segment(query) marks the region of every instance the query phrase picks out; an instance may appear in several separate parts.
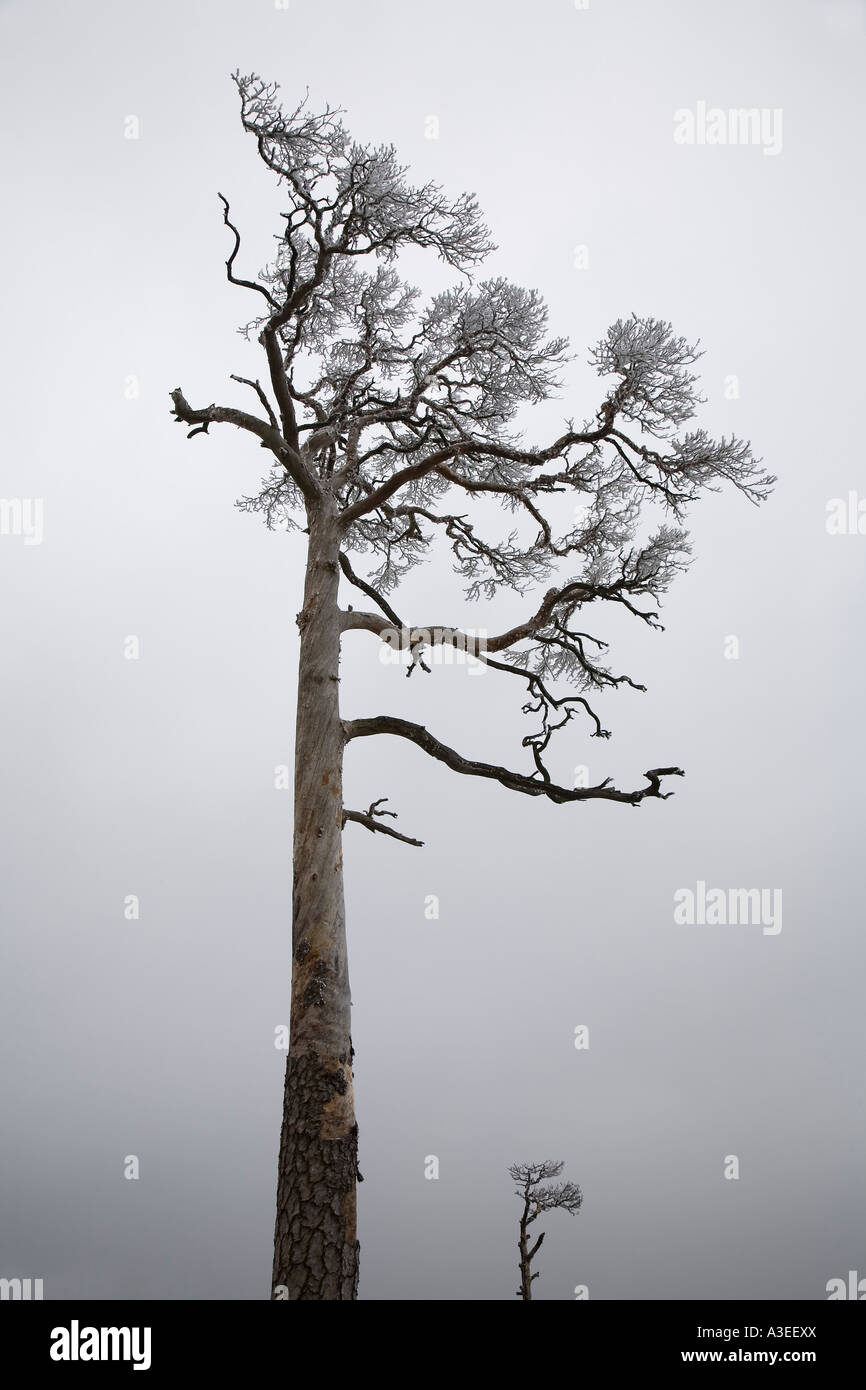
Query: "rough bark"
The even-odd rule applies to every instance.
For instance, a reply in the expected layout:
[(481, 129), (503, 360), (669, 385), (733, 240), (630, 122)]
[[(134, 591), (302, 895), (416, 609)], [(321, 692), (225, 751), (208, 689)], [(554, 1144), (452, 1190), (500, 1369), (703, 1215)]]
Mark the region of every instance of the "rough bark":
[(279, 1161), (272, 1297), (300, 1300), (353, 1300), (357, 1294), (358, 1252), (356, 1232), (357, 1128), (354, 1115), (350, 1018), (341, 842), (343, 733), (339, 711), (340, 618), (337, 601), (339, 541), (334, 511), (327, 499), (309, 508), (309, 546), (303, 608), (297, 619), (301, 634), (295, 754), (293, 933), (290, 1046), (287, 1062)]

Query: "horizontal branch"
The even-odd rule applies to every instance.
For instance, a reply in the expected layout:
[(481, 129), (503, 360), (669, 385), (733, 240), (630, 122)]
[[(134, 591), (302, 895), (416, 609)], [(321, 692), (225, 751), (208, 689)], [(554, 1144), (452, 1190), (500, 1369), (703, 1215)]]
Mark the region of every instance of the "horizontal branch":
[[(624, 596), (623, 591), (642, 590), (645, 586), (644, 581), (619, 580), (605, 585), (577, 581), (547, 591), (538, 609), (527, 619), (502, 633), (483, 637), (464, 633), (460, 629), (441, 624), (426, 626), (419, 624), (408, 626), (393, 622), (377, 614), (358, 610), (343, 612), (341, 616), (341, 630), (367, 630), (398, 647), (411, 647), (424, 637), (427, 645), (453, 645), (475, 656), (503, 651), (533, 636), (546, 626), (561, 603), (576, 605), (600, 599), (621, 603), (635, 615), (654, 626), (655, 613), (638, 610)], [(380, 598), (371, 587), (364, 590), (382, 606)], [(358, 582), (357, 587), (364, 589), (364, 582)]]
[(381, 798), (371, 804), (366, 812), (358, 812), (344, 808), (342, 814), (342, 822), (343, 828), (348, 821), (353, 821), (363, 825), (370, 831), (384, 834), (415, 847), (423, 847), (423, 842), (405, 835), (386, 825), (380, 824), (378, 818), (388, 815), (396, 819), (396, 813), (378, 809), (387, 798)]
[(612, 786), (610, 777), (594, 787), (568, 789), (550, 782), (523, 775), (499, 766), (467, 759), (435, 738), (425, 727), (396, 717), (384, 715), (371, 718), (342, 721), (346, 740), (380, 734), (390, 734), (411, 741), (433, 758), (444, 763), (454, 771), (462, 774), (495, 780), (508, 789), (532, 796), (544, 796), (557, 803), (587, 800), (609, 800), (637, 806), (648, 797), (666, 799), (674, 793), (661, 791), (662, 777), (686, 775), (681, 769), (673, 767), (652, 769), (644, 773), (649, 786), (627, 793)]
[(201, 409), (192, 409), (186, 400), (180, 387), (170, 392), (176, 421), (194, 426), (189, 433), (190, 438), (199, 433), (207, 433), (211, 423), (229, 423), (257, 436), (264, 446), (271, 450), (285, 468), (304, 496), (311, 500), (320, 496), (319, 486), (304, 466), (300, 457), (287, 443), (282, 433), (265, 420), (238, 409), (211, 405)]

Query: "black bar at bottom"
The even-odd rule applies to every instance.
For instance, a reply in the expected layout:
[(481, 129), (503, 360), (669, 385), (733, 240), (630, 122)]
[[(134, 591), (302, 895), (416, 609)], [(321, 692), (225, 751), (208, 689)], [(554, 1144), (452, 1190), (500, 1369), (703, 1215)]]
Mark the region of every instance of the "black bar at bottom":
[[(336, 1360), (348, 1357), (355, 1371), (367, 1350), (411, 1376), (423, 1372), (426, 1380), (440, 1359), (446, 1373), (453, 1375), (458, 1346), (448, 1336), (454, 1304), (407, 1303), (381, 1321), (375, 1303), (356, 1305), (355, 1313), (280, 1302), (150, 1301), (84, 1301), (0, 1302), (0, 1333), (5, 1365), (12, 1359), (25, 1375), (40, 1372), (52, 1380), (79, 1374), (99, 1377), (101, 1371), (159, 1381), (162, 1375), (248, 1373), (302, 1371), (307, 1353), (318, 1346), (324, 1369), (336, 1364), (323, 1336), (338, 1335), (345, 1340)], [(807, 1366), (824, 1373), (858, 1366), (866, 1323), (858, 1309), (842, 1302), (574, 1302), (552, 1323), (544, 1305), (525, 1311), (517, 1300), (510, 1304), (467, 1301), (457, 1316), (462, 1348), (497, 1360), (523, 1345), (544, 1364), (550, 1354), (563, 1352), (563, 1342), (546, 1343), (545, 1335), (566, 1334), (576, 1366), (594, 1364), (594, 1370), (643, 1369), (649, 1372), (700, 1365)], [(405, 1338), (407, 1354), (394, 1361)], [(293, 1340), (309, 1331), (313, 1342)]]

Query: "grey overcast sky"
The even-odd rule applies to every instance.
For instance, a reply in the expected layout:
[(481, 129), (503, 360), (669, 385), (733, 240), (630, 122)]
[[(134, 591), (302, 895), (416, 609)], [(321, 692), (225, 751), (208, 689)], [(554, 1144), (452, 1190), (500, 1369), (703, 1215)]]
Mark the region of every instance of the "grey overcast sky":
[[(285, 100), (340, 105), (359, 139), (393, 142), (417, 178), (476, 192), (499, 245), (486, 270), (538, 288), (577, 353), (562, 398), (527, 420), (529, 439), (596, 409), (602, 388), (585, 353), (618, 316), (651, 313), (702, 344), (703, 426), (748, 437), (779, 485), (760, 509), (732, 491), (706, 497), (689, 516), (695, 560), (664, 601), (662, 634), (605, 614), (596, 621), (615, 668), (648, 685), (599, 702), (611, 741), (568, 733), (559, 768), (638, 787), (645, 768), (676, 763), (688, 774), (664, 803), (547, 805), (453, 773), (394, 740), (363, 740), (347, 753), (347, 804), (388, 796), (421, 851), (348, 827), (345, 842), (360, 1151), (361, 1298), (509, 1300), (517, 1289), (517, 1201), (506, 1169), (517, 1160), (559, 1157), (586, 1194), (582, 1213), (549, 1217), (536, 1297), (608, 1299), (824, 1299), (828, 1279), (866, 1268), (864, 1236), (863, 579), (866, 535), (827, 531), (828, 503), (863, 499), (864, 4), (859, 0), (552, 0), (457, 3), (165, 0), (139, 5), (0, 2), (3, 184), (2, 497), (41, 503), (42, 533), (30, 544), (7, 505), (1, 538), (3, 679), (0, 1276), (43, 1277), (46, 1298), (267, 1298), (284, 1060), (273, 1031), (289, 1019), (291, 792), (276, 790), (274, 768), (291, 762), (302, 538), (273, 533), (232, 505), (264, 471), (246, 436), (224, 429), (189, 442), (171, 419), (168, 392), (179, 384), (193, 403), (247, 404), (228, 374), (258, 375), (258, 349), (236, 333), (256, 308), (225, 281), (220, 189), (243, 233), (242, 273), (255, 273), (280, 229), (280, 195), (239, 125), (233, 68), (280, 82)], [(345, 641), (341, 694), (346, 715), (403, 713), (470, 755), (526, 769), (519, 685), (453, 666), (411, 679), (380, 662), (375, 638), (358, 632)], [(526, 610), (513, 594), (469, 607), (443, 553), (402, 589), (399, 608), (413, 619), (493, 628)], [(674, 893), (696, 886), (782, 890), (781, 930), (674, 922)], [(701, 111), (764, 110), (767, 140), (700, 144)], [(426, 290), (444, 283), (441, 267), (419, 257), (410, 274)], [(681, 111), (696, 119), (694, 144), (674, 140)], [(126, 1156), (138, 1156), (140, 1179), (124, 1178)]]

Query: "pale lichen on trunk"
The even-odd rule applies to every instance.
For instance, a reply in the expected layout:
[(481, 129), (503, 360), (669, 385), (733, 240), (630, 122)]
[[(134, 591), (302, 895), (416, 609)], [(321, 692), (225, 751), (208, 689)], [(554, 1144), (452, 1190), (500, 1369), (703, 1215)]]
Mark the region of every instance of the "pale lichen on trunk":
[(350, 1300), (356, 1298), (358, 1271), (356, 1223), (357, 1135), (353, 1102), (351, 1029), (342, 863), (342, 769), (344, 738), (339, 709), (340, 618), (337, 598), (339, 579), (339, 538), (336, 515), (326, 500), (309, 509), (309, 545), (303, 608), (298, 617), (300, 648), (295, 756), (293, 935), (290, 1047), (287, 1063), (279, 1163), (272, 1297), (303, 1300)]

